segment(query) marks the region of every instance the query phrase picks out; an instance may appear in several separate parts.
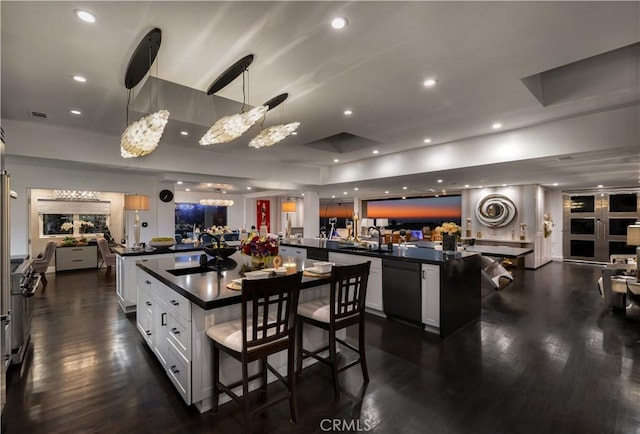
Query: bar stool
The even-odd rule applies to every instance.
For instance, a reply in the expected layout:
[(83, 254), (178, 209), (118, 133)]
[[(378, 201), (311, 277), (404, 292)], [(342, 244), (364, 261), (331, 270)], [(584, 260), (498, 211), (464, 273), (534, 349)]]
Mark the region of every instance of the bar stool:
[[(339, 399), (340, 395), (338, 377), (338, 373), (360, 363), (365, 384), (369, 381), (366, 359), (364, 334), (364, 319), (366, 292), (371, 261), (365, 263), (345, 266), (336, 266), (332, 268), (330, 296), (303, 303), (298, 306), (297, 347), (297, 376), (301, 378), (303, 358), (311, 357), (330, 366), (332, 370), (335, 398)], [(329, 345), (314, 351), (304, 350), (302, 340), (303, 324), (311, 325), (328, 331)], [(336, 343), (340, 343), (358, 354), (359, 358), (338, 369), (336, 355)], [(357, 348), (336, 336), (337, 331), (355, 324), (359, 324), (359, 343)], [(318, 354), (329, 349), (329, 357), (325, 358)]]
[[(219, 393), (223, 392), (244, 407), (245, 427), (248, 432), (251, 416), (264, 410), (268, 407), (285, 399), (289, 399), (291, 421), (296, 424), (297, 412), (294, 372), (295, 340), (294, 335), (299, 294), (302, 272), (286, 276), (255, 280), (243, 280), (242, 287), (241, 318), (215, 325), (207, 329), (206, 334), (213, 342), (213, 413), (217, 413)], [(261, 390), (266, 395), (267, 377), (267, 368), (287, 387), (287, 393), (266, 402), (251, 412), (249, 405), (249, 382), (258, 378), (262, 379)], [(220, 382), (220, 349), (242, 363), (242, 379), (232, 384), (225, 385)], [(287, 349), (287, 380), (267, 362), (267, 356)], [(251, 376), (248, 375), (248, 364), (258, 360), (262, 361), (260, 372)], [(242, 397), (238, 396), (232, 389), (242, 384)]]

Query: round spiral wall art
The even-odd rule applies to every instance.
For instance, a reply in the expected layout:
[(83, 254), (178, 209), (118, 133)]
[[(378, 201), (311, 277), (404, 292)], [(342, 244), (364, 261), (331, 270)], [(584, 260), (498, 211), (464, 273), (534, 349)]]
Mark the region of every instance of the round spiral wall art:
[(515, 205), (512, 200), (505, 196), (500, 194), (491, 194), (480, 200), (476, 209), (476, 216), (480, 223), (489, 227), (504, 227), (511, 223), (517, 215), (517, 210)]

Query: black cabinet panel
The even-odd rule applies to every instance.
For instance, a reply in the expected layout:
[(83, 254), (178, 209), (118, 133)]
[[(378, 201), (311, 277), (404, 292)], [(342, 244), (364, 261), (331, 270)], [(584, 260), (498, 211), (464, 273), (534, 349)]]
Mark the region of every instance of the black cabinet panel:
[(635, 213), (638, 209), (638, 201), (636, 193), (629, 193), (627, 194), (611, 194), (609, 197), (609, 212), (631, 212)]
[(570, 222), (571, 227), (570, 228), (570, 234), (578, 234), (593, 235), (595, 232), (595, 218), (572, 218)]
[(633, 218), (610, 218), (609, 223), (609, 235), (615, 235), (626, 236), (627, 232), (627, 227), (635, 223), (637, 219)]
[(595, 212), (595, 200), (594, 196), (571, 196), (570, 201), (570, 213), (576, 213)]
[(578, 257), (585, 257), (590, 258), (594, 257), (595, 253), (595, 241), (589, 240), (571, 240), (570, 245), (571, 253), (570, 251), (571, 256)]
[(421, 312), (421, 283), (420, 264), (411, 262), (398, 261), (392, 260), (382, 260), (382, 267), (383, 293), (383, 303), (385, 314), (414, 323), (421, 324), (422, 317)]

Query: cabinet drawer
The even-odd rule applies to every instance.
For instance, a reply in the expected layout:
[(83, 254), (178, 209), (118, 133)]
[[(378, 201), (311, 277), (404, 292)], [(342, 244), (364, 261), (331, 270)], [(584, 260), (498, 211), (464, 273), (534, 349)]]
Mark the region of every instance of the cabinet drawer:
[(167, 373), (171, 381), (187, 405), (191, 405), (191, 363), (183, 358), (177, 349), (170, 342), (168, 346), (167, 363)]
[(80, 247), (61, 247), (56, 249), (56, 270), (61, 271), (78, 269), (95, 268), (97, 267), (97, 246), (82, 246)]
[(136, 316), (137, 327), (142, 336), (149, 346), (153, 347), (152, 324), (151, 316), (146, 313), (141, 313)]
[(175, 316), (178, 315), (182, 317), (185, 321), (190, 322), (191, 320), (191, 304), (186, 298), (167, 288), (170, 292), (169, 296), (165, 300), (167, 301), (169, 308), (169, 312)]
[(167, 315), (167, 320), (168, 338), (181, 353), (186, 360), (191, 361), (191, 323), (183, 320), (170, 314), (171, 315)]

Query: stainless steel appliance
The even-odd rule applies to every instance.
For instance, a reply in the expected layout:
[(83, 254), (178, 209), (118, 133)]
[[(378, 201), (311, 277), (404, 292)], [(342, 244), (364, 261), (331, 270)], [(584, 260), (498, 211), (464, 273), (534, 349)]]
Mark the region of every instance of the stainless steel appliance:
[(31, 325), (33, 314), (33, 307), (32, 298), (41, 280), (41, 276), (36, 274), (31, 265), (32, 259), (25, 259), (11, 276), (11, 364), (21, 364), (30, 340), (31, 332)]
[(0, 127), (0, 355), (1, 359), (0, 382), (0, 411), (3, 411), (6, 400), (6, 374), (10, 361), (10, 351), (11, 347), (10, 338), (10, 287), (11, 283), (10, 266), (10, 221), (9, 223), (10, 215), (9, 205), (11, 195), (9, 175), (4, 169), (4, 155), (5, 145), (4, 132)]

